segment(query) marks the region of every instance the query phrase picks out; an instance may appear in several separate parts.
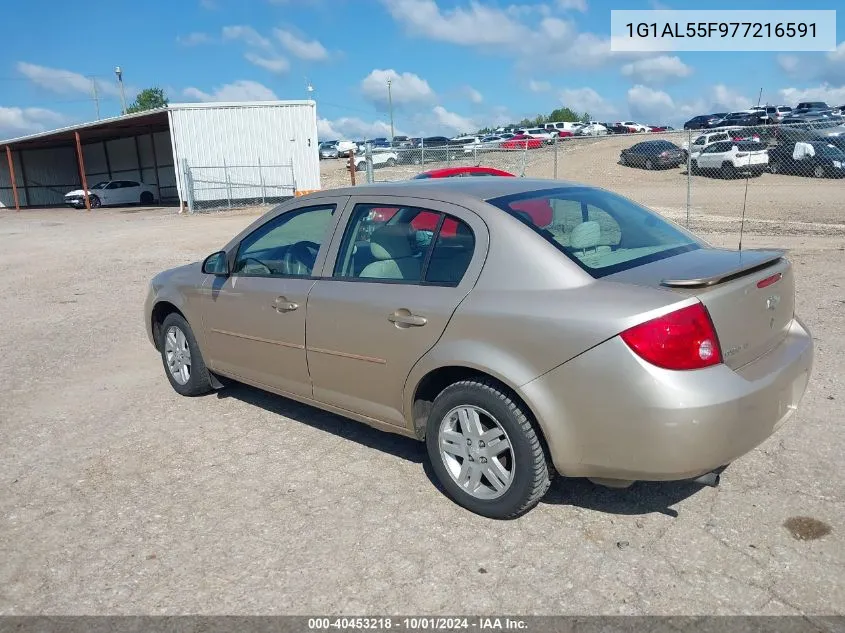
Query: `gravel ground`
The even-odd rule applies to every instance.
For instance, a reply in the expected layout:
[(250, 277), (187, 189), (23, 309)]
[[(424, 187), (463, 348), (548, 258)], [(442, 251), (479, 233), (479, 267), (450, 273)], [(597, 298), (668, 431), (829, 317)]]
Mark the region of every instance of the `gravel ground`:
[[(431, 483), (422, 445), (240, 385), (205, 398), (185, 399), (172, 392), (142, 327), (142, 305), (148, 280), (156, 271), (206, 256), (254, 218), (250, 212), (183, 217), (171, 210), (0, 212), (1, 305), (0, 360), (0, 614), (371, 614), (434, 613), (589, 614), (845, 614), (845, 506), (842, 360), (845, 350), (845, 256), (841, 234), (822, 235), (810, 225), (759, 224), (745, 239), (746, 246), (789, 247), (796, 265), (798, 308), (816, 337), (817, 362), (809, 389), (796, 415), (778, 434), (726, 470), (717, 489), (684, 483), (638, 484), (626, 491), (607, 490), (581, 480), (558, 479), (537, 509), (512, 523), (485, 520), (454, 505)], [(735, 233), (719, 219), (700, 227), (714, 243), (735, 246)], [(681, 176), (631, 171), (630, 180)]]

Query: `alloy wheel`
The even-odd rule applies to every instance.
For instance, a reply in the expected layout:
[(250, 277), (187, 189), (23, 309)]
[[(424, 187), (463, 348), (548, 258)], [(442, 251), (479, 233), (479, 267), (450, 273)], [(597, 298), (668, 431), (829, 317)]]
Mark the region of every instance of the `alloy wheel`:
[(178, 384), (183, 385), (187, 384), (190, 379), (191, 371), (191, 354), (187, 339), (183, 331), (178, 326), (172, 326), (166, 331), (164, 343), (165, 356), (168, 369), (172, 377)]

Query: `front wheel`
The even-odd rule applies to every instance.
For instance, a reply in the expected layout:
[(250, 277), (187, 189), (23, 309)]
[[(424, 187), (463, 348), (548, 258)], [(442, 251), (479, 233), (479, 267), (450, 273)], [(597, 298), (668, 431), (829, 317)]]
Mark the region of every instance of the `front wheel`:
[(386, 162), (386, 166), (389, 167), (395, 167), (396, 165), (396, 160), (392, 158), (389, 158)]
[(90, 197), (89, 195), (89, 203), (91, 208), (99, 208), (101, 205), (101, 201), (99, 197), (95, 195), (91, 195)]
[(825, 177), (825, 169), (822, 165), (818, 165), (814, 168), (813, 175), (816, 178), (821, 178)]
[(449, 496), (458, 504), (479, 515), (497, 519), (512, 519), (535, 507), (550, 485), (550, 469), (543, 445), (527, 410), (504, 389), (492, 380), (466, 380), (451, 385), (438, 395), (433, 404), (427, 424), (426, 446), (433, 470)]
[(645, 169), (649, 170), (653, 170), (654, 168), (654, 164), (651, 159), (647, 159), (645, 162)]
[(202, 395), (213, 391), (210, 375), (206, 367), (192, 330), (187, 322), (180, 314), (171, 313), (164, 320), (161, 326), (159, 346), (165, 371), (170, 384), (177, 393), (186, 396), (193, 396)]

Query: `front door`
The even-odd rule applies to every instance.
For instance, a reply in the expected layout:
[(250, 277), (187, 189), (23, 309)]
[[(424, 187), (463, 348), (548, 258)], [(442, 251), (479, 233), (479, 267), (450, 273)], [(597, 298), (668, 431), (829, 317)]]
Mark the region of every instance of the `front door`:
[(311, 388), (305, 352), (306, 301), (314, 280), (315, 269), (323, 260), (336, 215), (337, 203), (320, 203), (292, 209), (270, 219), (242, 239), (232, 260), (232, 274), (227, 277), (209, 277), (204, 286), (205, 301), (203, 321), (209, 366), (222, 373), (283, 392), (311, 397)]
[(324, 277), (316, 282), (308, 298), (307, 357), (316, 400), (399, 426), (405, 426), (403, 407), (404, 384), (413, 366), (439, 339), (452, 315), (479, 275), (488, 241), (485, 224), (474, 213), (456, 206), (413, 199), (361, 196), (355, 203), (349, 205), (334, 238)]

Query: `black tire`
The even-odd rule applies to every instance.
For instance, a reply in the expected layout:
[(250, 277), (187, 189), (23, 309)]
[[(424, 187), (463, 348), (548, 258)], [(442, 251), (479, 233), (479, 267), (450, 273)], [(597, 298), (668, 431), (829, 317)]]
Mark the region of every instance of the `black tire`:
[(414, 165), (421, 165), (422, 163), (422, 159), (419, 157), (415, 156), (411, 158), (411, 163)]
[(813, 175), (816, 178), (824, 178), (826, 174), (826, 171), (823, 165), (818, 165), (814, 168)]
[(149, 205), (154, 203), (155, 199), (152, 193), (148, 192), (142, 192), (140, 196), (140, 201), (139, 199), (140, 204), (145, 205)]
[[(213, 391), (210, 375), (190, 326), (186, 320), (179, 314), (174, 312), (165, 317), (160, 329), (159, 347), (165, 373), (171, 385), (176, 392), (184, 396), (197, 396), (206, 394)], [(169, 370), (165, 348), (165, 334), (173, 327), (180, 329), (184, 335), (189, 349), (191, 358), (190, 373), (188, 381), (184, 384), (178, 383)]]
[(392, 158), (389, 158), (386, 162), (386, 166), (389, 167), (395, 167), (396, 165), (396, 160)]
[(690, 163), (690, 171), (692, 175), (696, 175), (700, 173), (700, 168), (699, 170), (698, 164), (696, 160), (691, 160)]
[(626, 156), (623, 154), (621, 154), (620, 157), (619, 161), (621, 165), (625, 166), (628, 164)]
[[(529, 412), (513, 398), (511, 394), (494, 380), (479, 379), (460, 381), (444, 389), (435, 399), (427, 421), (426, 445), (432, 467), (438, 479), (450, 498), (463, 507), (477, 514), (493, 519), (512, 519), (524, 514), (537, 505), (549, 487), (553, 471), (540, 438), (540, 434), (533, 423)], [(506, 432), (511, 444), (514, 462), (513, 479), (507, 491), (499, 497), (487, 500), (474, 497), (460, 487), (448, 472), (440, 454), (439, 439), (440, 423), (453, 408), (463, 405), (476, 406), (490, 413)]]
[(646, 159), (644, 166), (645, 166), (645, 169), (650, 170), (654, 170), (654, 164), (651, 159)]
[(735, 177), (736, 171), (732, 163), (726, 162), (722, 164), (720, 173), (723, 179), (730, 179)]
[(355, 167), (355, 171), (362, 172), (366, 170), (366, 161), (362, 161), (358, 163), (357, 163)]
[(780, 163), (776, 162), (773, 162), (769, 164), (769, 169), (772, 174), (777, 174), (781, 173), (781, 168)]
[(94, 195), (90, 195), (92, 196), (89, 196), (89, 203), (91, 208), (98, 208), (101, 206), (101, 202), (98, 196)]

